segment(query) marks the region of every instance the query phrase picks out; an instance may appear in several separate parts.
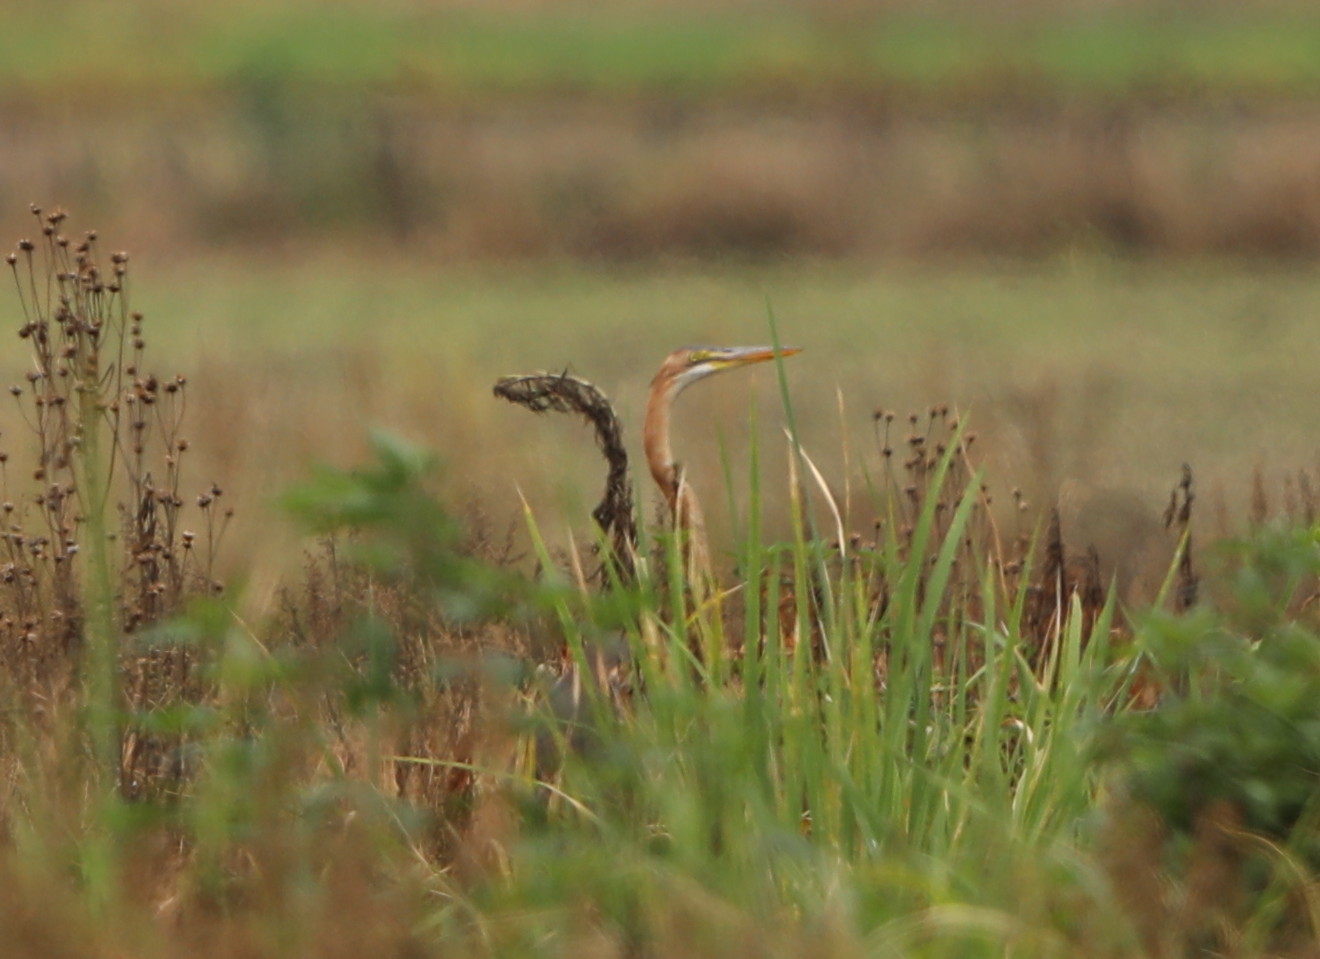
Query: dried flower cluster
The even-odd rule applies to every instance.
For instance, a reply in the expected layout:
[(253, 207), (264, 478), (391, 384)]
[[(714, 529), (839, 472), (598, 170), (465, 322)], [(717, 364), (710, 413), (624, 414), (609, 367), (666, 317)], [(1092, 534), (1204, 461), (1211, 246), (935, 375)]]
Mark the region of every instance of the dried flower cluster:
[(144, 317), (129, 307), (129, 255), (119, 251), (103, 257), (95, 230), (74, 239), (64, 232), (66, 213), (33, 208), (41, 239), (22, 239), (7, 257), (17, 291), (22, 321), (17, 333), (29, 348), (30, 366), (22, 381), (10, 387), (14, 407), (0, 425), (0, 637), (11, 665), (46, 671), (79, 646), (84, 616), (79, 556), (86, 543), (89, 515), (104, 516), (117, 578), (114, 585), (118, 630), (127, 635), (177, 609), (186, 594), (218, 590), (213, 571), (216, 549), (231, 511), (221, 504), (221, 489), (211, 484), (194, 502), (200, 518), (196, 529), (184, 525), (183, 468), (191, 445), (183, 433), (188, 383), (183, 375), (162, 378), (146, 370)]

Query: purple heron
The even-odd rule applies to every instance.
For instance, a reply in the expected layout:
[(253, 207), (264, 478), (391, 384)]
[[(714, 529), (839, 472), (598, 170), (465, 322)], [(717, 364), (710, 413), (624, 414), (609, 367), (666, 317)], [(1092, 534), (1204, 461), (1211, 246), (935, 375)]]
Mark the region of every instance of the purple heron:
[[(676, 530), (688, 533), (684, 551), (691, 583), (699, 593), (708, 587), (710, 569), (700, 514), (696, 500), (673, 456), (670, 437), (670, 411), (675, 398), (689, 385), (712, 374), (801, 352), (797, 347), (756, 346), (752, 347), (685, 347), (674, 351), (664, 360), (652, 381), (643, 428), (643, 441), (650, 472), (665, 497)], [(621, 428), (607, 399), (592, 385), (565, 373), (505, 377), (495, 385), (495, 394), (538, 412), (550, 409), (583, 413), (596, 425), (598, 440), (612, 467), (606, 496), (593, 515), (606, 532), (614, 531), (618, 555), (631, 571), (630, 552), (635, 546), (635, 528), (631, 515), (631, 488), (626, 478), (627, 456), (621, 441)], [(555, 713), (576, 720), (580, 709), (576, 671), (572, 669), (555, 684)], [(615, 525), (621, 512), (628, 512), (625, 525)]]
[(688, 530), (691, 535), (691, 556), (696, 567), (707, 569), (703, 524), (699, 507), (680, 466), (673, 459), (670, 437), (670, 413), (673, 400), (689, 385), (712, 374), (801, 352), (798, 347), (753, 346), (749, 347), (687, 347), (676, 350), (663, 361), (652, 382), (643, 428), (644, 449), (652, 477), (666, 498), (676, 530)]
[[(664, 495), (676, 529), (689, 532), (688, 554), (695, 568), (707, 571), (702, 521), (696, 500), (672, 454), (670, 439), (670, 408), (677, 395), (691, 384), (712, 374), (801, 352), (795, 347), (756, 346), (752, 347), (687, 347), (676, 350), (663, 361), (652, 382), (643, 429), (644, 447), (651, 474)], [(564, 412), (576, 411), (587, 417), (596, 427), (597, 439), (610, 465), (605, 496), (593, 514), (603, 531), (612, 538), (619, 561), (631, 572), (631, 553), (637, 542), (626, 453), (622, 440), (622, 428), (609, 401), (596, 387), (565, 372), (561, 374), (541, 373), (500, 378), (493, 389), (496, 395), (537, 412), (553, 409)]]

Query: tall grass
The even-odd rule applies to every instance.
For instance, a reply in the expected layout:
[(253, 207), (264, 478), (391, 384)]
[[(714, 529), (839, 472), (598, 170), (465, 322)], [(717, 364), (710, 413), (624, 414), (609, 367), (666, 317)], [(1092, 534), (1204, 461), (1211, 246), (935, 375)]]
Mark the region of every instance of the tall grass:
[[(1111, 605), (1087, 628), (1076, 598), (1052, 627), (1052, 652), (1033, 668), (1038, 641), (1022, 629), (1026, 590), (1007, 595), (990, 556), (955, 579), (955, 560), (967, 552), (967, 533), (982, 496), (978, 475), (949, 491), (945, 484), (964, 450), (956, 433), (933, 469), (913, 526), (888, 525), (883, 543), (846, 557), (800, 534), (789, 543), (759, 543), (755, 486), (747, 541), (739, 549), (737, 594), (697, 609), (664, 598), (676, 583), (642, 578), (633, 599), (637, 616), (621, 631), (636, 670), (634, 692), (621, 707), (613, 688), (581, 680), (585, 706), (557, 719), (592, 723), (590, 746), (569, 751), (546, 803), (562, 820), (537, 831), (520, 864), (530, 875), (551, 868), (572, 899), (584, 884), (624, 941), (667, 942), (659, 951), (709, 950), (734, 930), (757, 952), (791, 927), (830, 929), (859, 946), (862, 934), (896, 949), (922, 943), (930, 954), (1002, 953), (1006, 945), (1064, 953), (1082, 946), (1060, 930), (1039, 925), (1050, 908), (1056, 875), (1086, 871), (1073, 857), (1101, 782), (1083, 745), (1104, 714), (1120, 701), (1129, 665), (1110, 648)], [(560, 615), (577, 668), (589, 670), (593, 603)], [(1009, 883), (989, 878), (987, 855), (998, 863)], [(741, 635), (727, 621), (732, 605), (741, 606)], [(687, 928), (671, 930), (672, 910), (685, 916)], [(890, 513), (903, 507), (892, 500), (874, 504)], [(681, 565), (669, 542), (671, 570)]]

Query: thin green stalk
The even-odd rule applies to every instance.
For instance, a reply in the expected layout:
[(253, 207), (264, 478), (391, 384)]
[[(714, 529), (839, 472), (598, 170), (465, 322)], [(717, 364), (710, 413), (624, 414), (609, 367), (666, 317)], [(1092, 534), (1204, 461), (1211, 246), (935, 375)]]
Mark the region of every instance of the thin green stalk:
[(83, 510), (87, 572), (81, 588), (84, 618), (86, 714), (99, 784), (102, 828), (85, 849), (84, 868), (92, 898), (108, 909), (118, 868), (116, 828), (122, 745), (122, 724), (119, 683), (119, 642), (113, 608), (114, 599), (106, 513), (109, 478), (103, 471), (100, 430), (102, 409), (97, 384), (96, 356), (93, 350), (88, 357), (79, 391), (79, 434), (75, 460)]

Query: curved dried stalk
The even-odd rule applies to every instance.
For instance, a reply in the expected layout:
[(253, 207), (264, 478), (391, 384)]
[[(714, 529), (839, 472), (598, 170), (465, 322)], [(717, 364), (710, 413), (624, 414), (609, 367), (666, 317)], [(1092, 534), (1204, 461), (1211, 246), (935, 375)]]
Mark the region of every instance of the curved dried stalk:
[(502, 377), (493, 387), (495, 395), (537, 413), (550, 410), (583, 415), (594, 428), (597, 443), (607, 461), (608, 470), (604, 494), (591, 514), (610, 542), (620, 573), (632, 576), (637, 537), (632, 488), (628, 470), (628, 458), (622, 436), (622, 425), (608, 398), (593, 384), (565, 373), (541, 373)]

